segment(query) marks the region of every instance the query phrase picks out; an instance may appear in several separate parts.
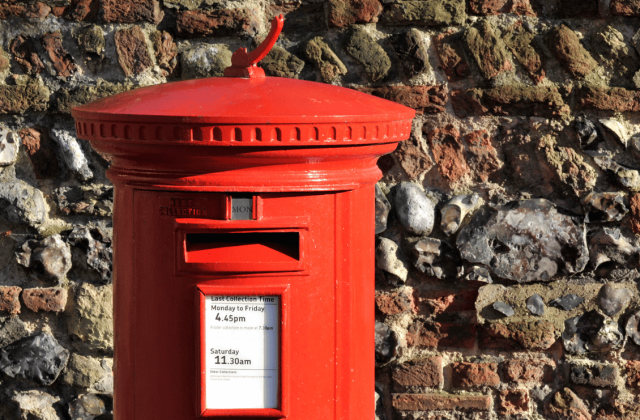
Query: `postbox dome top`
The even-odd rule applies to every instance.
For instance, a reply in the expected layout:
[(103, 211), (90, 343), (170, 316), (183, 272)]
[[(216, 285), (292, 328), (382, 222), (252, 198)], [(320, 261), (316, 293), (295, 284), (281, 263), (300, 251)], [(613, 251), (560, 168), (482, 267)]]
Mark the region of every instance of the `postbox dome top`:
[(416, 111), (412, 109), (393, 102), (353, 90), (331, 85), (287, 78), (271, 77), (259, 79), (232, 77), (213, 77), (208, 78), (169, 83), (140, 88), (105, 98), (74, 108), (72, 115), (76, 118), (106, 121), (139, 122), (164, 122), (204, 124), (274, 124), (376, 122), (412, 119)]
[(273, 77), (261, 78), (219, 77), (176, 82), (140, 88), (102, 99), (74, 108), (72, 114), (76, 120), (79, 136), (91, 140), (97, 137), (149, 140), (208, 140), (225, 143), (251, 140), (274, 141), (292, 140), (301, 142), (330, 140), (397, 141), (407, 137), (415, 113), (413, 109), (367, 94), (350, 89), (315, 82)]

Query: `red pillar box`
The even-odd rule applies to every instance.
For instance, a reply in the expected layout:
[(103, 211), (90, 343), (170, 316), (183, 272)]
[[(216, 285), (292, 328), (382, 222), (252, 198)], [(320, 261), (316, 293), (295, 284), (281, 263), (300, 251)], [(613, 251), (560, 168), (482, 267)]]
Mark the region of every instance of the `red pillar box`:
[(115, 186), (114, 245), (115, 395), (115, 414), (119, 420), (182, 420), (210, 417), (288, 418), (297, 420), (370, 419), (374, 417), (374, 185), (381, 175), (375, 160), (395, 149), (397, 142), (409, 137), (414, 110), (352, 90), (324, 84), (280, 78), (269, 78), (254, 64), (270, 50), (282, 26), (282, 17), (276, 18), (269, 38), (255, 52), (236, 51), (226, 77), (192, 80), (141, 88), (73, 109), (78, 136), (113, 160), (107, 175)]

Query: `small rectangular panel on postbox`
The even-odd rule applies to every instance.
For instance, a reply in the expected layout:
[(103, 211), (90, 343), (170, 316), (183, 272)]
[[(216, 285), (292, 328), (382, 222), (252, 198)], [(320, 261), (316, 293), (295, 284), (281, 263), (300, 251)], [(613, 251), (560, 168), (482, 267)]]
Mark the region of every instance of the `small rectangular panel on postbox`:
[(231, 197), (231, 220), (249, 220), (254, 219), (254, 200), (253, 196), (243, 195), (236, 195)]
[(197, 287), (200, 312), (200, 416), (252, 415), (262, 417), (286, 417), (287, 395), (287, 366), (285, 360), (286, 350), (281, 347), (287, 336), (287, 314), (288, 286), (273, 286), (253, 288), (234, 288), (203, 285)]
[(205, 410), (216, 409), (247, 409), (278, 408), (279, 372), (279, 333), (280, 329), (279, 296), (239, 296), (205, 295), (204, 320), (205, 369), (204, 378)]

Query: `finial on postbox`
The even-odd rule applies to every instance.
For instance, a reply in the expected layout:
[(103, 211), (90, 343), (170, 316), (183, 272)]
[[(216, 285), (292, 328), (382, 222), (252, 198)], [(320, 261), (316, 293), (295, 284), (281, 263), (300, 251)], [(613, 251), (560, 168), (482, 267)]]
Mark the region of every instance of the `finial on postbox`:
[(264, 70), (255, 64), (267, 55), (275, 43), (283, 27), (284, 19), (282, 15), (277, 15), (271, 22), (271, 28), (269, 33), (265, 39), (257, 48), (250, 52), (245, 48), (238, 48), (233, 54), (231, 58), (232, 66), (226, 68), (224, 72), (224, 77), (243, 77), (256, 79), (265, 78)]

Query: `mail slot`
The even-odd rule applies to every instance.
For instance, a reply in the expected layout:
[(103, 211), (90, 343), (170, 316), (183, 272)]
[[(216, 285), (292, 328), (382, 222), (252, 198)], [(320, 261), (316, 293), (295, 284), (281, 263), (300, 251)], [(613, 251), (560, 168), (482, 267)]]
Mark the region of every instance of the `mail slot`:
[(221, 233), (194, 233), (186, 234), (185, 243), (185, 262), (225, 261), (234, 263), (241, 262), (257, 263), (272, 262), (287, 262), (300, 261), (300, 233), (292, 231), (284, 232), (243, 232)]
[(176, 250), (177, 273), (190, 273), (194, 275), (224, 273), (270, 272), (305, 271), (307, 267), (307, 255), (308, 217), (304, 216), (283, 218), (264, 218), (248, 221), (185, 219), (175, 219), (177, 241)]
[(374, 187), (381, 174), (376, 164), (377, 158), (394, 150), (398, 142), (409, 137), (414, 110), (350, 89), (304, 81), (267, 77), (255, 63), (269, 51), (282, 27), (282, 17), (274, 19), (269, 37), (255, 51), (237, 50), (224, 77), (177, 82), (147, 87), (102, 99), (73, 109), (78, 136), (113, 161), (106, 175), (115, 185), (114, 229), (115, 415), (118, 420), (195, 420), (199, 418), (285, 418), (297, 420), (371, 419), (374, 414)]

